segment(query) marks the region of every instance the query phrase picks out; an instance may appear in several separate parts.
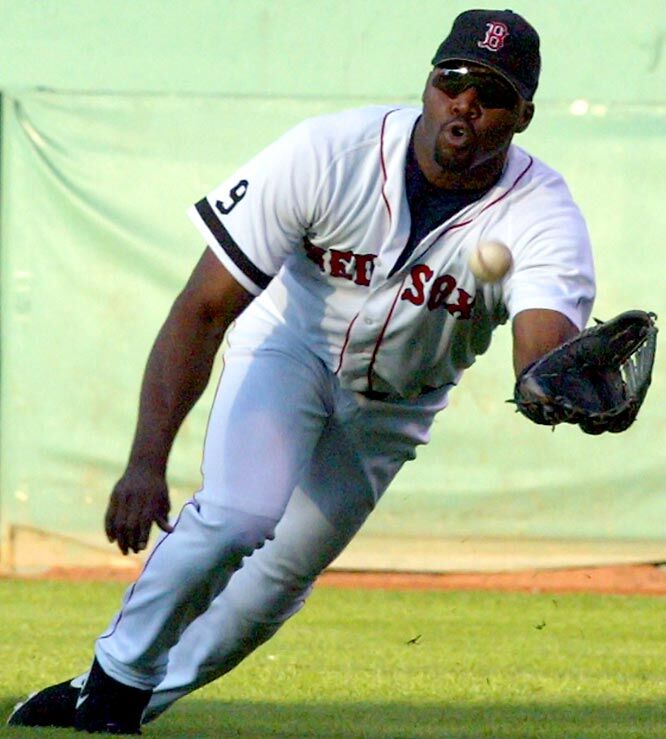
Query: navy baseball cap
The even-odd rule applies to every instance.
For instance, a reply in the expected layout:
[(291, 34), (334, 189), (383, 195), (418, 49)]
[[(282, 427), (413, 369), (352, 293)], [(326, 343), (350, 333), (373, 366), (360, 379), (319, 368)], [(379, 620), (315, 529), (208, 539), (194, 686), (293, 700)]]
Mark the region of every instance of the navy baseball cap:
[(433, 66), (441, 66), (453, 61), (465, 61), (486, 66), (504, 77), (515, 88), (523, 99), (532, 100), (538, 84), (541, 63), (539, 50), (540, 44), (538, 33), (524, 18), (508, 9), (503, 11), (475, 9), (463, 12), (455, 19), (450, 33), (437, 50), (432, 60)]

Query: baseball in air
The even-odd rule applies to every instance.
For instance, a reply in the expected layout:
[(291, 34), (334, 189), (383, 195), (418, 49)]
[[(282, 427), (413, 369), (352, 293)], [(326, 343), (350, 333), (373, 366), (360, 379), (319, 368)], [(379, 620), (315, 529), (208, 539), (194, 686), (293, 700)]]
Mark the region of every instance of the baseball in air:
[(470, 255), (469, 262), (469, 266), (472, 272), (478, 280), (488, 283), (493, 283), (498, 281), (504, 277), (512, 266), (512, 256), (508, 247), (497, 241), (484, 241), (479, 244)]

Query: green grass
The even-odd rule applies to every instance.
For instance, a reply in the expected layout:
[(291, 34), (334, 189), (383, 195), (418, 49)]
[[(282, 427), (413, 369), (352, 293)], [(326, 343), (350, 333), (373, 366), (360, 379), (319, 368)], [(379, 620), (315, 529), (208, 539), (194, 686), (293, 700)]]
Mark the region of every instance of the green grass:
[[(423, 592), (343, 591), (317, 588), (305, 610), (232, 673), (180, 702), (143, 732), (146, 737), (295, 737), (412, 739), (456, 737), (505, 739), (559, 737), (593, 738), (666, 737), (666, 600), (657, 598), (589, 595), (536, 595), (486, 592)], [(28, 692), (78, 673), (87, 667), (94, 637), (104, 628), (118, 602), (123, 587), (110, 583), (79, 583), (0, 581), (2, 620), (0, 648), (0, 708), (5, 716), (15, 701)], [(4, 730), (8, 737), (81, 737), (67, 730)]]

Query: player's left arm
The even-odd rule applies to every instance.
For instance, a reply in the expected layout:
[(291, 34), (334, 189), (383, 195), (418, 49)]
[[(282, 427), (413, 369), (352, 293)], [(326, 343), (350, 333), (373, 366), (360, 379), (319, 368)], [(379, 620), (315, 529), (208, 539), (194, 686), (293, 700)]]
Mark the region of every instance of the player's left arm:
[(578, 329), (567, 316), (555, 310), (547, 309), (528, 309), (522, 311), (515, 316), (512, 323), (513, 343), (513, 361), (516, 378), (524, 368), (548, 352), (579, 333)]

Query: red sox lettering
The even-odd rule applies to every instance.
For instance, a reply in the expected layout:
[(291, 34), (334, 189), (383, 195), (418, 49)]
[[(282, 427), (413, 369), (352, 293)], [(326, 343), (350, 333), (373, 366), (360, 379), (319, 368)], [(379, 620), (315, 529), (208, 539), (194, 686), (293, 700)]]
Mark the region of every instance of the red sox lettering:
[(435, 273), (427, 264), (417, 264), (411, 268), (408, 287), (401, 293), (401, 300), (408, 301), (414, 305), (419, 306), (425, 303), (430, 312), (443, 307), (451, 315), (464, 320), (471, 318), (475, 297), (457, 285), (456, 278), (449, 274), (440, 275), (433, 280)]
[[(443, 308), (451, 315), (463, 320), (470, 319), (475, 297), (459, 286), (455, 277), (449, 274), (436, 275), (432, 268), (426, 264), (417, 264), (412, 267), (406, 280), (407, 284), (400, 297), (401, 301), (407, 301), (416, 306), (425, 305), (431, 311)], [(375, 260), (377, 255), (371, 254), (358, 254), (348, 250), (325, 249), (314, 245), (306, 240), (305, 245), (307, 257), (318, 266), (322, 273), (337, 278), (347, 279), (361, 286), (369, 286)]]
[(360, 286), (369, 286), (377, 254), (358, 254), (348, 250), (344, 251), (333, 249), (327, 250), (312, 244), (306, 240), (305, 245), (307, 255), (320, 269), (322, 273), (335, 277), (349, 280)]

